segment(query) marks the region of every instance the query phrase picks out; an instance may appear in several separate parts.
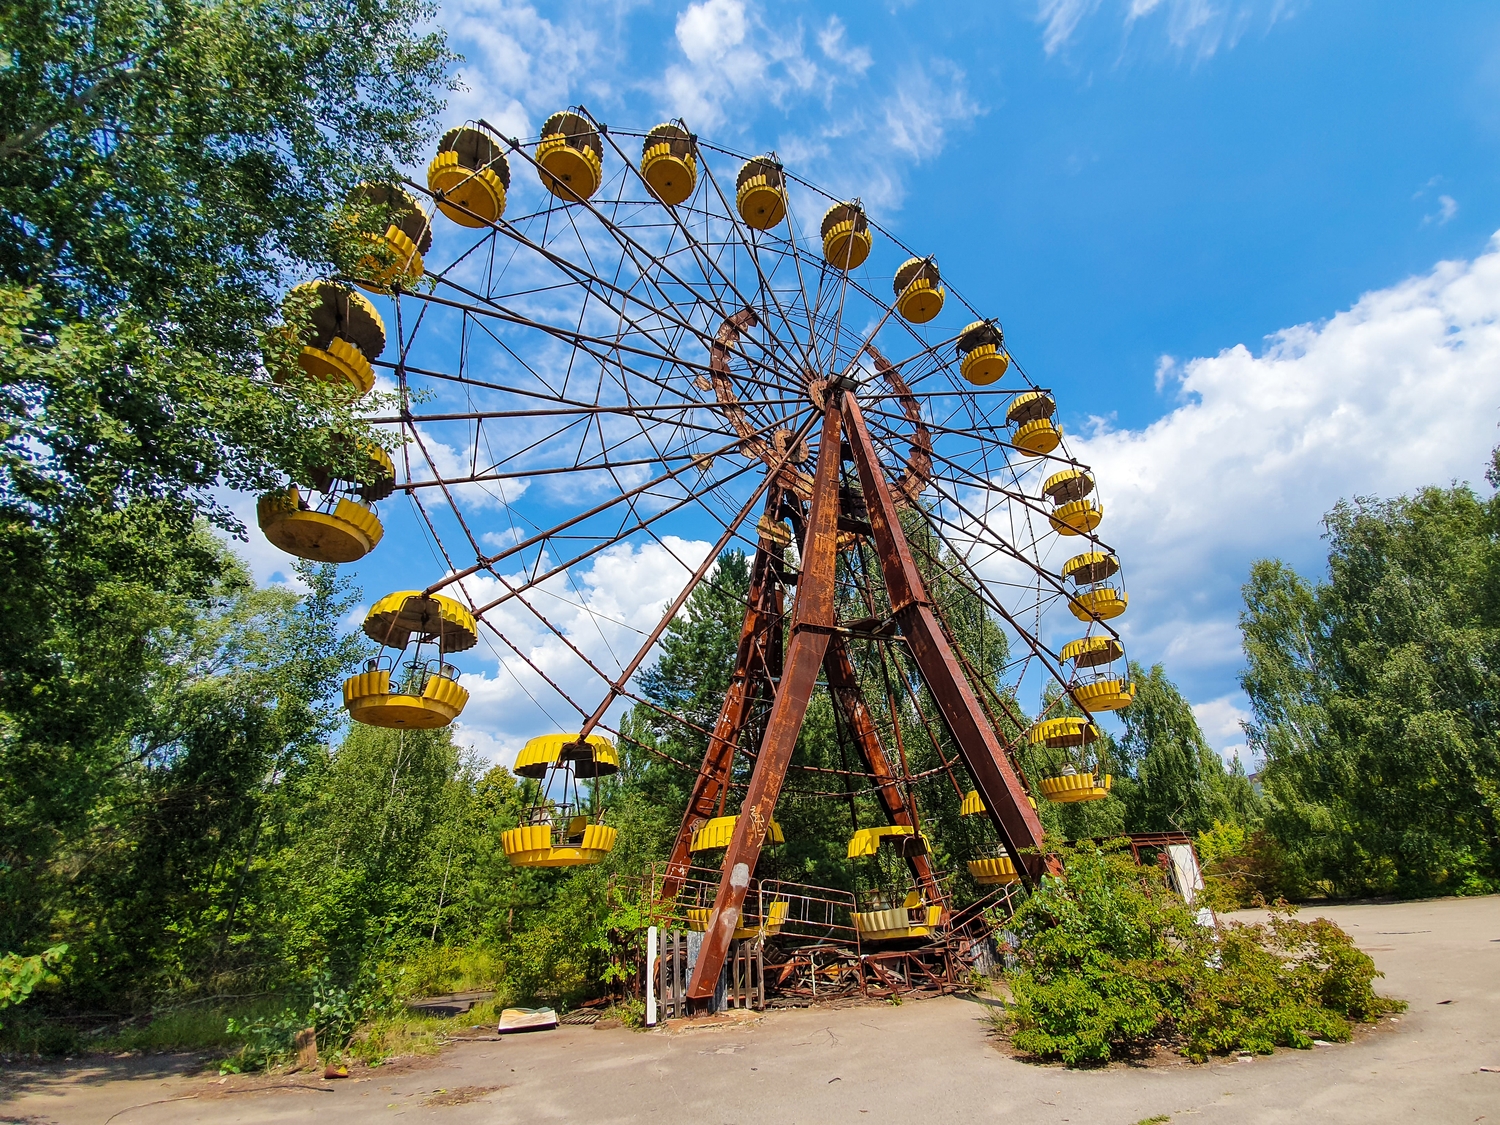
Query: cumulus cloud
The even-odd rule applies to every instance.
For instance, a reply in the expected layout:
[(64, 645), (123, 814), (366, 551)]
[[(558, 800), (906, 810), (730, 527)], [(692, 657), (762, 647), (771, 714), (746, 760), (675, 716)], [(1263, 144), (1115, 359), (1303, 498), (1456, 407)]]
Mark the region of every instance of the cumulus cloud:
[(467, 58), (458, 75), (464, 87), (449, 98), (448, 119), (455, 122), (482, 117), (510, 136), (533, 135), (545, 115), (576, 99), (579, 75), (593, 79), (595, 92), (605, 94), (608, 86), (600, 83), (600, 57), (605, 48), (597, 31), (597, 20), (586, 20), (578, 13), (551, 13), (551, 18), (541, 15), (533, 5), (505, 0), (444, 0), (440, 19)]
[(1211, 745), (1218, 749), (1227, 765), (1238, 758), (1248, 771), (1254, 768), (1250, 762), (1243, 726), (1252, 716), (1242, 705), (1242, 699), (1235, 693), (1202, 703), (1193, 705), (1192, 710), (1202, 732)]
[(1214, 356), (1160, 365), (1158, 378), (1178, 393), (1179, 405), (1143, 429), (1117, 429), (1100, 420), (1071, 450), (1096, 469), (1106, 516), (1101, 531), (1121, 554), (1131, 595), (1130, 612), (1119, 622), (1137, 660), (1165, 659), (1169, 673), (1184, 680), (1192, 695), (1222, 694), (1240, 664), (1237, 629), (1239, 589), (1254, 558), (1277, 555), (1312, 574), (1322, 566), (1321, 516), (1343, 497), (1400, 494), (1424, 485), (1481, 479), (1500, 411), (1500, 240), (1499, 233), (1473, 261), (1448, 261), (1392, 287), (1368, 293), (1327, 321), (1290, 327), (1270, 337), (1259, 356), (1241, 343)]

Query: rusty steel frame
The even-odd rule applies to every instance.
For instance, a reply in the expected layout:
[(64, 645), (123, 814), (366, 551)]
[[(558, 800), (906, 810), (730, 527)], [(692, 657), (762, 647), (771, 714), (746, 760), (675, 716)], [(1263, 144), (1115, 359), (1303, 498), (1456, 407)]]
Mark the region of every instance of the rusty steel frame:
[[(667, 901), (677, 896), (691, 863), (691, 837), (721, 802), (729, 784), (735, 748), (760, 688), (768, 684), (768, 673), (779, 656), (779, 628), (782, 612), (781, 593), (775, 582), (765, 538), (760, 539), (753, 559), (747, 609), (737, 649), (735, 667), (668, 862), (660, 896)], [(774, 511), (780, 499), (780, 489), (774, 489), (768, 510)]]
[[(1044, 850), (1042, 827), (1004, 743), (966, 677), (927, 591), (900, 523), (899, 510), (854, 395), (830, 383), (803, 546), (803, 567), (793, 608), (790, 644), (738, 822), (723, 860), (720, 885), (687, 993), (698, 1002), (713, 997), (821, 666), (877, 783), (883, 806), (893, 823), (916, 825), (915, 810), (901, 794), (864, 702), (842, 638), (834, 642), (834, 587), (838, 529), (843, 514), (839, 497), (845, 448), (858, 474), (866, 516), (894, 617), (1003, 844), (1027, 886), (1057, 867)], [(681, 886), (673, 870), (686, 870), (686, 844), (698, 806), (709, 807), (707, 792), (719, 796), (733, 758), (734, 742), (716, 731), (674, 850), (669, 887)], [(722, 728), (738, 737), (748, 696), (735, 696), (720, 714)], [(926, 857), (911, 857), (912, 871), (924, 888), (937, 886)], [(749, 658), (755, 608), (753, 603), (742, 634), (741, 657)], [(737, 683), (748, 683), (750, 670), (737, 667)]]
[(688, 990), (690, 1000), (711, 999), (740, 916), (751, 874), (755, 868), (834, 626), (834, 607), (842, 406), (846, 392), (837, 388), (828, 394), (802, 554), (802, 563), (784, 664), (741, 811), (723, 861), (721, 883)]

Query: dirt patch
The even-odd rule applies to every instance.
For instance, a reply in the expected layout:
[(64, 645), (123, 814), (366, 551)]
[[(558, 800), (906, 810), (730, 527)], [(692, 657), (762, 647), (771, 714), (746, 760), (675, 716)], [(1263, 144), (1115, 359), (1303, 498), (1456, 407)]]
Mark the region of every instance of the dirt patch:
[(498, 1086), (467, 1086), (455, 1088), (451, 1090), (437, 1090), (423, 1101), (424, 1106), (455, 1106), (465, 1104), (482, 1099), (490, 1094), (506, 1088), (503, 1084)]

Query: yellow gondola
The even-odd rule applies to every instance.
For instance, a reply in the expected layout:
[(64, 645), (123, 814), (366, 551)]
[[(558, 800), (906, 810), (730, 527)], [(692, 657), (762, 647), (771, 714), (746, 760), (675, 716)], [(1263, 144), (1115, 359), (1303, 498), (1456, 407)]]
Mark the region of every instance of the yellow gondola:
[(847, 858), (852, 859), (876, 855), (882, 844), (888, 843), (894, 845), (896, 852), (904, 857), (926, 854), (929, 845), (924, 835), (917, 834), (911, 825), (893, 825), (860, 829), (853, 834), (847, 847)]
[(1090, 551), (1072, 557), (1063, 565), (1062, 574), (1065, 579), (1070, 578), (1080, 585), (1089, 584), (1105, 581), (1119, 571), (1120, 564), (1118, 558), (1112, 554), (1098, 551)]
[(1106, 586), (1097, 586), (1089, 590), (1072, 595), (1069, 600), (1069, 608), (1075, 617), (1082, 621), (1099, 620), (1109, 620), (1124, 613), (1128, 605), (1128, 595), (1124, 590)]
[(1007, 424), (1017, 427), (1010, 443), (1022, 453), (1033, 456), (1045, 455), (1052, 452), (1060, 442), (1063, 428), (1052, 421), (1056, 405), (1050, 395), (1041, 391), (1031, 391), (1019, 395), (1012, 401), (1007, 412)]
[(592, 822), (586, 815), (571, 816), (557, 825), (550, 822), (531, 824), (504, 831), (501, 835), (502, 849), (511, 864), (524, 867), (566, 867), (588, 865), (602, 861), (614, 847), (619, 831), (614, 827)]
[(697, 177), (697, 164), (692, 135), (679, 123), (664, 123), (653, 128), (644, 139), (640, 170), (640, 174), (650, 190), (662, 202), (669, 205), (677, 205), (688, 199), (695, 189)]
[(1129, 706), (1135, 698), (1135, 685), (1130, 681), (1119, 676), (1097, 680), (1074, 687), (1073, 696), (1080, 706), (1092, 712), (1120, 710)]
[(356, 283), (371, 292), (386, 293), (396, 287), (412, 289), (424, 275), (423, 255), (430, 249), (432, 237), (430, 222), (414, 198), (403, 188), (397, 185), (368, 183), (356, 188), (351, 198), (351, 205), (358, 212), (372, 210), (384, 214), (389, 223), (383, 235), (368, 235), (371, 249), (355, 263), (353, 273)]
[(565, 201), (586, 200), (597, 191), (602, 182), (602, 142), (596, 127), (581, 115), (570, 112), (559, 112), (548, 118), (542, 129), (542, 136), (536, 147), (535, 157), (541, 182), (552, 194)]
[(427, 182), (436, 197), (438, 209), (449, 219), (465, 227), (480, 228), (493, 224), (504, 215), (510, 183), (510, 169), (503, 150), (491, 137), (477, 128), (463, 126), (448, 130), (442, 138), (436, 155), (428, 167)]
[(753, 229), (768, 230), (780, 224), (787, 214), (787, 203), (784, 173), (780, 164), (770, 157), (750, 159), (740, 169), (736, 179), (736, 207), (743, 221)]
[(602, 735), (591, 734), (582, 748), (578, 744), (578, 734), (547, 734), (530, 739), (517, 757), (514, 772), (519, 776), (536, 779), (544, 777), (549, 770), (570, 763), (576, 777), (608, 776), (619, 770), (618, 753), (612, 742)]
[(1097, 726), (1081, 716), (1061, 716), (1041, 721), (1028, 733), (1028, 741), (1033, 745), (1044, 745), (1050, 748), (1077, 747), (1097, 740), (1101, 736)]
[[(384, 648), (395, 650), (395, 657), (378, 656), (368, 661), (365, 670), (346, 680), (343, 690), (345, 706), (354, 720), (370, 725), (398, 729), (428, 729), (449, 725), (468, 701), (468, 692), (458, 682), (458, 670), (445, 660), (447, 654), (472, 648), (477, 642), (477, 622), (461, 603), (442, 595), (403, 590), (383, 597), (370, 609), (363, 626), (365, 633)], [(400, 663), (406, 648), (416, 645), (412, 660)], [(436, 649), (435, 657), (423, 658), (423, 647), (430, 645)], [(393, 683), (393, 672), (399, 667), (401, 674)]]
[(982, 386), (989, 385), (999, 380), (1008, 368), (1010, 358), (1004, 348), (1002, 330), (990, 320), (970, 323), (960, 334), (957, 343), (957, 351), (961, 357), (960, 374), (972, 384)]
[[(743, 940), (776, 935), (781, 931), (789, 912), (789, 902), (785, 900), (773, 900), (763, 916), (747, 913), (741, 914), (740, 923), (732, 934), (734, 939)], [(706, 932), (712, 913), (712, 907), (690, 907), (685, 911), (688, 929), (695, 932)]]
[[(986, 814), (988, 810), (977, 790), (971, 790), (964, 797), (961, 803), (960, 810), (960, 816), (982, 815)], [(1035, 799), (1029, 796), (1027, 799), (1032, 808), (1036, 808)]]
[[(512, 865), (527, 867), (557, 867), (586, 865), (600, 862), (615, 845), (618, 830), (603, 823), (603, 811), (593, 814), (575, 812), (585, 803), (577, 779), (608, 776), (619, 770), (619, 755), (613, 743), (603, 735), (591, 734), (584, 740), (576, 733), (553, 733), (529, 739), (518, 756), (513, 770), (519, 776), (539, 782), (527, 824), (502, 833), (502, 848)], [(559, 804), (550, 796), (556, 780), (561, 780), (564, 802)]]
[(912, 258), (903, 263), (897, 270), (893, 283), (897, 312), (908, 321), (914, 323), (927, 323), (936, 317), (943, 307), (945, 295), (936, 261), (932, 258)]
[(1112, 775), (1105, 774), (1097, 780), (1092, 772), (1075, 772), (1041, 779), (1040, 786), (1045, 797), (1055, 803), (1078, 803), (1102, 799), (1108, 795), (1112, 785)]
[[(738, 815), (714, 817), (704, 822), (691, 836), (689, 847), (690, 853), (727, 847), (731, 840), (738, 819)], [(772, 818), (763, 843), (780, 844), (785, 842), (784, 833), (779, 823)]]
[(257, 504), (257, 522), (264, 535), (274, 545), (292, 555), (313, 561), (338, 564), (356, 561), (374, 549), (383, 536), (383, 527), (375, 513), (359, 501), (343, 497), (332, 497), (324, 510), (311, 507), (296, 485), (261, 496)]
[(826, 261), (836, 268), (847, 272), (863, 264), (872, 248), (872, 236), (869, 230), (867, 217), (859, 201), (835, 203), (824, 215), (820, 229), (823, 242), (823, 254)]
[(1064, 645), (1059, 655), (1062, 662), (1072, 662), (1076, 668), (1088, 668), (1108, 664), (1122, 656), (1123, 648), (1115, 638), (1110, 636), (1095, 636), (1077, 639)]
[[(352, 439), (357, 467), (348, 473), (328, 467), (319, 468), (309, 471), (309, 483), (319, 491), (328, 494), (348, 491), (366, 503), (376, 502), (389, 496), (395, 489), (395, 468), (389, 453), (381, 447), (366, 439)], [(335, 443), (346, 450), (352, 441), (341, 435)]]
[(361, 395), (373, 388), (374, 376), (371, 362), (383, 352), (386, 342), (386, 330), (382, 319), (372, 303), (360, 293), (333, 281), (321, 280), (294, 285), (283, 301), (284, 315), (291, 316), (305, 307), (308, 321), (303, 331), (299, 363), (303, 370), (317, 378), (349, 384)]
[(941, 922), (942, 905), (925, 904), (919, 891), (912, 890), (906, 896), (902, 906), (852, 913), (853, 923), (861, 941), (873, 942), (928, 937)]
[(1012, 860), (1007, 856), (997, 856), (968, 861), (967, 868), (976, 883), (982, 886), (1011, 884), (1019, 881), (1019, 876)]
[(1049, 515), (1049, 521), (1054, 530), (1063, 535), (1071, 536), (1090, 533), (1102, 522), (1103, 508), (1095, 501), (1088, 499), (1081, 499), (1058, 506)]

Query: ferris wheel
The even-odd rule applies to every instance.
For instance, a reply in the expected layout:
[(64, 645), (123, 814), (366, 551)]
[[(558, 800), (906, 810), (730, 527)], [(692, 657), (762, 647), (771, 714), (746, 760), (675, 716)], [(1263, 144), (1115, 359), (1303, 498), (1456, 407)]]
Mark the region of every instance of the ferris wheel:
[[(513, 864), (566, 867), (603, 860), (617, 837), (588, 797), (593, 780), (619, 769), (618, 704), (650, 704), (635, 687), (665, 630), (732, 547), (752, 560), (734, 674), (713, 725), (696, 727), (705, 748), (679, 834), (667, 870), (669, 895), (693, 858), (722, 849), (720, 893), (698, 920), (707, 936), (690, 995), (706, 995), (731, 940), (753, 928), (743, 895), (762, 848), (781, 837), (773, 815), (811, 695), (825, 690), (844, 719), (888, 823), (858, 830), (848, 846), (851, 862), (893, 855), (911, 871), (907, 900), (855, 917), (870, 940), (923, 933), (941, 923), (942, 903), (910, 782), (877, 717), (910, 706), (924, 686), (972, 784), (962, 810), (994, 824), (995, 854), (968, 865), (979, 883), (1034, 882), (1047, 868), (1035, 800), (1099, 800), (1112, 784), (1093, 715), (1127, 706), (1133, 697), (1114, 620), (1127, 606), (1090, 469), (1070, 456), (1053, 397), (1009, 354), (999, 322), (969, 303), (942, 274), (932, 248), (906, 247), (853, 200), (828, 195), (767, 154), (741, 154), (697, 138), (680, 119), (640, 132), (605, 125), (580, 106), (551, 116), (537, 138), (510, 138), (480, 119), (447, 132), (423, 182), (367, 186), (354, 203), (386, 223), (350, 279), (316, 281), (293, 291), (310, 313), (301, 366), (364, 396), (381, 379), (398, 406), (375, 420), (398, 435), (391, 448), (361, 447), (356, 470), (319, 472), (261, 500), (259, 522), (272, 542), (304, 558), (348, 563), (379, 547), (384, 529), (375, 504), (408, 503), (434, 556), (434, 567), (373, 604), (364, 629), (383, 650), (343, 688), (354, 720), (398, 729), (445, 726), (469, 700), (449, 655), (482, 644), (566, 709), (557, 732), (528, 742), (514, 768), (536, 784), (533, 816), (502, 841)], [(579, 574), (613, 552), (651, 548), (681, 577), (651, 628), (599, 630), (596, 644), (557, 623), (559, 605), (606, 617), (584, 599)], [(951, 619), (961, 603), (1004, 637), (1002, 660), (987, 660)], [(1033, 794), (1016, 759), (1025, 751), (1044, 764)], [(572, 669), (534, 657), (540, 636)]]

